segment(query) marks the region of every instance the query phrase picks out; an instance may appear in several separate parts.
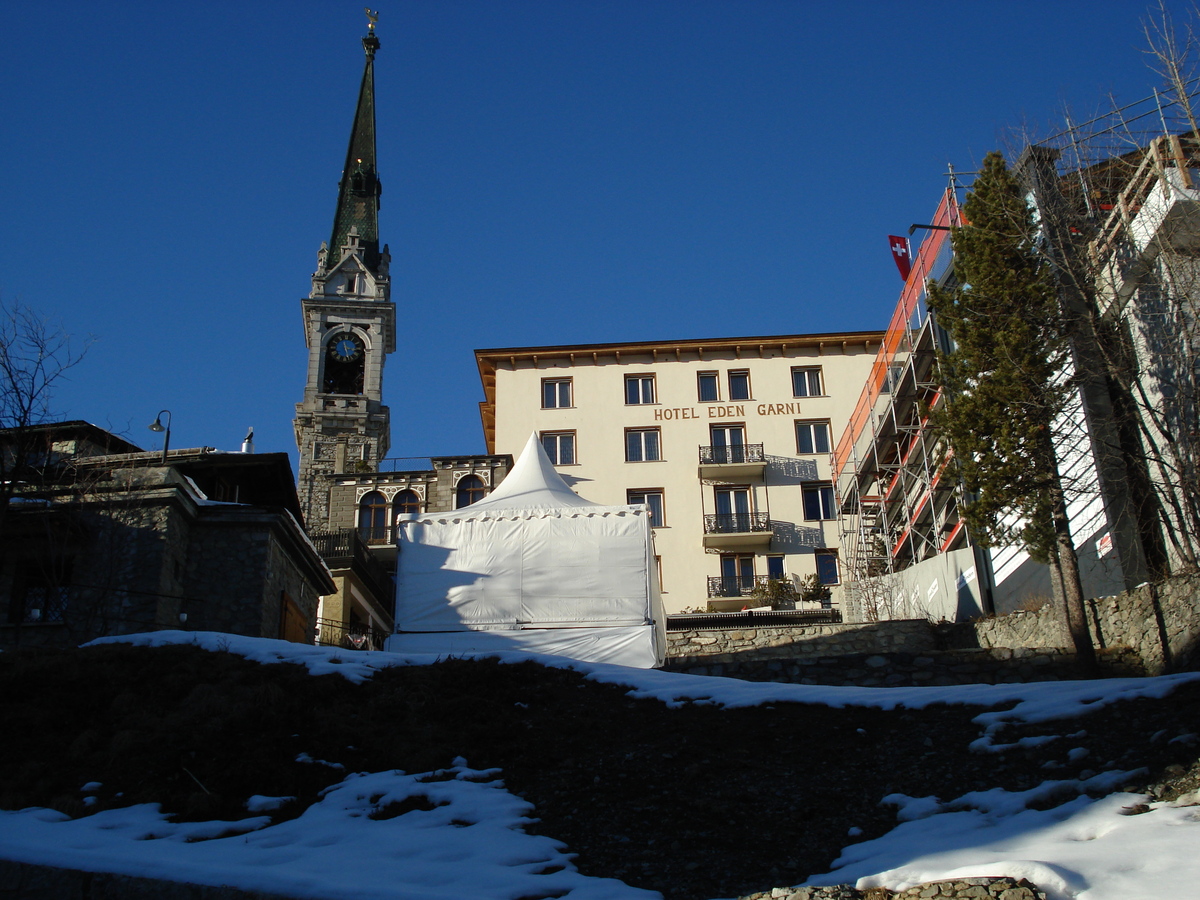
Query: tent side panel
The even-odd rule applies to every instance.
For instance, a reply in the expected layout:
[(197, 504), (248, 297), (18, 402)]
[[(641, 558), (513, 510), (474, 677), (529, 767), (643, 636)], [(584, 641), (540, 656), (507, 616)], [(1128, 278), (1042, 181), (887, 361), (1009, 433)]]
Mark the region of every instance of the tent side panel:
[(521, 609), (521, 556), (520, 549), (522, 521), (508, 519), (487, 519), (452, 522), (405, 522), (400, 530), (397, 576), (396, 630), (462, 630), (481, 627), (517, 627)]

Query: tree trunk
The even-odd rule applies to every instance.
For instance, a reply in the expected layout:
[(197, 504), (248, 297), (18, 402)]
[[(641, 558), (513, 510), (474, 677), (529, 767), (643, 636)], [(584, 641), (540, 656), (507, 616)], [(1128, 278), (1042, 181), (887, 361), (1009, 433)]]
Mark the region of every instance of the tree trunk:
[(1075, 651), (1077, 663), (1081, 673), (1088, 677), (1094, 677), (1097, 673), (1097, 662), (1089, 630), (1079, 569), (1078, 559), (1071, 535), (1061, 483), (1053, 487), (1053, 518), (1055, 541), (1054, 559), (1051, 564), (1060, 573), (1062, 593), (1060, 610), (1064, 616)]

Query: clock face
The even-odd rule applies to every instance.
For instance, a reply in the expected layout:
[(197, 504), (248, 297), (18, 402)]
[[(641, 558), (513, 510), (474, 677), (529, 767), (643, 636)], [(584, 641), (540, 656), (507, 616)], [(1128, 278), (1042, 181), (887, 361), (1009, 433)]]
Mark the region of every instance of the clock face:
[(342, 362), (349, 362), (359, 359), (365, 351), (365, 346), (362, 340), (352, 333), (344, 332), (334, 336), (329, 343), (329, 354), (332, 359)]

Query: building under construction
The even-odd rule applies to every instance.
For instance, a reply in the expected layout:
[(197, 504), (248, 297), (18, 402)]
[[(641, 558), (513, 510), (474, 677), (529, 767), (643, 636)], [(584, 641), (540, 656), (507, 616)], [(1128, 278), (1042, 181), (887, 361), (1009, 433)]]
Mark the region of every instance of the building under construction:
[[(1036, 204), (1043, 248), (1059, 279), (1064, 309), (1077, 323), (1062, 378), (1073, 386), (1070, 403), (1054, 424), (1055, 440), (1085, 591), (1090, 597), (1115, 592), (1164, 573), (1196, 566), (1195, 535), (1200, 534), (1197, 337), (1196, 299), (1200, 297), (1200, 144), (1193, 135), (1141, 135), (1132, 124), (1152, 117), (1167, 128), (1169, 104), (1159, 96), (1070, 129), (1024, 151), (1014, 166)], [(951, 467), (953, 452), (930, 426), (930, 413), (946, 400), (938, 377), (937, 352), (951, 345), (925, 303), (928, 284), (951, 286), (955, 278), (949, 230), (961, 224), (953, 175), (916, 255), (867, 383), (834, 453), (846, 578), (845, 603), (850, 618), (869, 619), (919, 616), (959, 619), (982, 612), (1004, 612), (1051, 595), (1049, 572), (1017, 547), (976, 547), (959, 513), (964, 497)]]

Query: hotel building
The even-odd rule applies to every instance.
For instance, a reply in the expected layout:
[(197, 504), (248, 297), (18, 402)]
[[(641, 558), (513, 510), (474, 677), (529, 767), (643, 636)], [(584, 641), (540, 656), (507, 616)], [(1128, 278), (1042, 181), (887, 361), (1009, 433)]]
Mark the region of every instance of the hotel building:
[(645, 503), (652, 509), (662, 595), (667, 611), (739, 609), (756, 601), (749, 595), (772, 579), (792, 582), (814, 573), (836, 593), (841, 580), (839, 511), (831, 465), (833, 443), (846, 427), (884, 333), (866, 332), (477, 350), (476, 358), (486, 397), (480, 406), (488, 454), (517, 454), (534, 431), (562, 476), (585, 498), (606, 504)]

